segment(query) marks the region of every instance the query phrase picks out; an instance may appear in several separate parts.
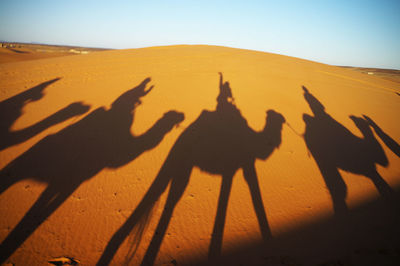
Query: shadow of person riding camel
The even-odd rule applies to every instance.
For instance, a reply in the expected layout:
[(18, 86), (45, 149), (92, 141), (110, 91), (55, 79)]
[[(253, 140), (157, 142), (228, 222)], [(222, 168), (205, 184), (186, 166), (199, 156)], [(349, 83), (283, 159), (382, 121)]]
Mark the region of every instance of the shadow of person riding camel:
[(190, 125), (185, 130), (179, 137), (172, 148), (154, 181), (132, 214), (112, 237), (98, 262), (98, 265), (108, 265), (119, 247), (134, 227), (146, 223), (152, 208), (170, 184), (169, 192), (164, 209), (146, 253), (142, 261), (143, 265), (153, 265), (171, 219), (174, 210), (188, 185), (193, 167), (197, 167), (204, 171), (222, 176), (222, 180), (216, 216), (209, 251), (209, 257), (215, 257), (220, 255), (222, 247), (223, 234), (226, 217), (226, 212), (234, 174), (237, 170), (242, 169), (250, 191), (255, 212), (257, 216), (262, 237), (266, 240), (272, 237), (262, 199), (255, 166), (255, 159), (266, 160), (281, 143), (281, 135), (282, 125), (285, 120), (282, 115), (272, 110), (267, 111), (266, 124), (262, 131), (257, 132), (250, 128), (246, 120), (234, 103), (230, 86), (228, 82), (224, 82), (220, 72), (220, 90), (217, 100), (217, 106), (215, 111), (204, 110), (196, 120)]
[(40, 121), (26, 128), (14, 131), (11, 131), (11, 127), (22, 114), (22, 110), (25, 105), (31, 102), (37, 101), (43, 98), (44, 94), (44, 89), (61, 78), (56, 78), (45, 82), (44, 82), (21, 93), (10, 98), (0, 102), (0, 151), (14, 145), (21, 143), (33, 137), (48, 128), (54, 125), (62, 122), (72, 117), (80, 115), (85, 113), (89, 110), (89, 106), (86, 106), (79, 102), (73, 103)]
[(105, 168), (111, 168), (115, 169), (127, 164), (146, 151), (151, 149), (158, 145), (170, 130), (184, 119), (184, 115), (175, 111), (169, 111), (161, 118), (146, 132), (139, 136), (132, 135), (130, 130), (134, 119), (134, 110), (141, 103), (140, 99), (149, 93), (153, 87), (146, 90), (146, 86), (151, 81), (148, 77), (138, 86), (124, 93), (112, 103), (111, 108), (107, 110), (102, 107), (93, 111), (81, 120), (52, 135), (47, 136), (19, 157), (7, 165), (0, 173), (1, 193), (17, 182), (24, 179), (33, 179), (40, 182), (47, 183), (47, 187), (30, 209), (2, 243), (0, 247), (0, 263), (5, 261), (68, 197), (85, 181), (91, 178)]
[(312, 110), (314, 117), (303, 113), (303, 119), (306, 125), (304, 136), (305, 143), (317, 164), (332, 198), (334, 213), (339, 216), (347, 213), (348, 209), (346, 203), (347, 187), (339, 171), (339, 169), (367, 177), (372, 181), (379, 192), (383, 196), (390, 196), (392, 193), (392, 189), (380, 175), (376, 169), (376, 164), (384, 166), (388, 166), (388, 161), (383, 149), (375, 138), (367, 120), (360, 117), (350, 116), (350, 118), (355, 124), (362, 134), (363, 139), (353, 134), (346, 128), (325, 112), (325, 108), (320, 101), (316, 98), (303, 85), (304, 97)]

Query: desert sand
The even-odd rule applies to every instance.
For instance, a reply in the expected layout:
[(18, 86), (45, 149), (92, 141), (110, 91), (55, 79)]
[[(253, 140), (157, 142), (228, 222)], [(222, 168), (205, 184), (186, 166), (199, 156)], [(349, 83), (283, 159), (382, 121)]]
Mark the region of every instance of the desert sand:
[(400, 256), (399, 199), (400, 177), (400, 83), (348, 69), (276, 54), (214, 46), (169, 46), (138, 49), (104, 51), (81, 55), (46, 58), (27, 61), (6, 60), (0, 66), (0, 178), (1, 182), (0, 217), (1, 264), (10, 265), (47, 265), (54, 259), (82, 265), (149, 265), (370, 265), (397, 265)]
[(46, 58), (57, 57), (73, 55), (83, 54), (87, 54), (93, 52), (108, 50), (101, 48), (90, 48), (70, 46), (60, 46), (40, 44), (22, 43), (10, 43), (4, 42), (0, 44), (0, 64), (5, 63), (41, 59)]

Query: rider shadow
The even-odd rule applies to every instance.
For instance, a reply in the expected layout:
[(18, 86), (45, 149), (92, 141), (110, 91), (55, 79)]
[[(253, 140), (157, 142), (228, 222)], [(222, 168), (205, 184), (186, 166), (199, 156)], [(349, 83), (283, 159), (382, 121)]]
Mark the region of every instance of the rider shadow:
[(360, 117), (350, 116), (353, 121), (364, 137), (361, 138), (353, 134), (346, 128), (325, 112), (325, 108), (320, 101), (316, 98), (303, 85), (304, 96), (314, 115), (303, 114), (303, 119), (306, 125), (304, 136), (305, 143), (317, 164), (329, 191), (333, 203), (334, 213), (338, 216), (347, 215), (348, 209), (345, 201), (347, 194), (347, 187), (342, 177), (339, 172), (339, 169), (367, 177), (372, 181), (381, 195), (385, 197), (389, 197), (393, 194), (393, 190), (380, 175), (376, 169), (376, 164), (384, 166), (388, 166), (388, 161), (384, 151), (371, 130), (368, 121)]
[(0, 247), (0, 263), (4, 262), (76, 189), (85, 181), (91, 178), (105, 168), (115, 169), (127, 164), (146, 151), (152, 149), (158, 145), (166, 134), (176, 125), (184, 119), (184, 114), (173, 111), (169, 111), (161, 118), (146, 132), (139, 136), (132, 135), (130, 130), (134, 119), (134, 110), (141, 103), (139, 99), (151, 91), (152, 87), (146, 90), (146, 86), (151, 78), (147, 78), (138, 86), (124, 93), (112, 103), (111, 108), (107, 110), (103, 107), (98, 108), (79, 121), (52, 135), (47, 136), (19, 157), (6, 166), (0, 173), (0, 193), (21, 180), (30, 178), (48, 185), (35, 203), (2, 243)]
[(45, 82), (44, 82), (21, 93), (10, 98), (0, 102), (0, 151), (14, 145), (24, 142), (50, 127), (54, 125), (62, 122), (72, 117), (86, 113), (89, 109), (89, 107), (82, 104), (83, 103), (77, 102), (73, 103), (31, 126), (15, 131), (11, 131), (12, 126), (18, 118), (22, 115), (23, 111), (22, 110), (25, 105), (31, 102), (37, 101), (43, 98), (44, 94), (44, 89), (61, 78), (56, 78)]
[[(226, 212), (234, 174), (238, 169), (242, 169), (249, 188), (263, 239), (267, 240), (271, 238), (271, 233), (262, 199), (255, 166), (255, 159), (266, 160), (281, 143), (281, 135), (282, 125), (285, 121), (282, 115), (272, 110), (267, 111), (266, 124), (262, 131), (257, 132), (249, 127), (246, 120), (234, 103), (230, 86), (228, 82), (224, 82), (220, 72), (220, 92), (217, 98), (217, 106), (215, 111), (204, 110), (200, 115), (180, 136), (176, 141), (154, 181), (132, 214), (112, 237), (98, 262), (98, 265), (108, 265), (119, 247), (135, 226), (142, 228), (157, 201), (170, 184), (170, 188), (164, 209), (146, 253), (142, 261), (142, 265), (153, 265), (171, 219), (174, 209), (181, 198), (188, 184), (193, 166), (210, 173), (221, 175), (222, 181), (217, 210), (209, 251), (209, 258), (218, 257), (221, 253), (224, 227), (226, 218)], [(139, 236), (144, 232), (138, 232)], [(134, 243), (137, 247), (140, 243)]]

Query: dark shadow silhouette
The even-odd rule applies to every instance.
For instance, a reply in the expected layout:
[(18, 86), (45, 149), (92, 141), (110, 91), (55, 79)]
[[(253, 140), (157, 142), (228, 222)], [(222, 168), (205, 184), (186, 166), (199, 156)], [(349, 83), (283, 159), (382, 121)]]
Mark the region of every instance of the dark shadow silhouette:
[(81, 120), (53, 135), (50, 135), (43, 139), (26, 152), (6, 166), (0, 173), (1, 181), (1, 193), (15, 183), (23, 179), (31, 178), (49, 184), (31, 208), (3, 242), (0, 247), (0, 263), (4, 262), (35, 230), (45, 220), (85, 181), (89, 179), (105, 168), (117, 168), (129, 163), (144, 152), (153, 148), (158, 145), (166, 134), (176, 125), (184, 119), (184, 114), (173, 111), (166, 112), (147, 132), (139, 136), (133, 136), (130, 131), (133, 121), (135, 108), (141, 103), (139, 99), (151, 91), (152, 87), (146, 90), (146, 86), (151, 78), (147, 78), (138, 86), (124, 93), (114, 101), (109, 111), (102, 107), (93, 111)]
[(371, 118), (365, 115), (362, 116), (365, 118), (365, 119), (374, 130), (375, 132), (379, 137), (391, 151), (399, 157), (400, 157), (400, 145), (393, 139), (382, 130)]
[(204, 110), (200, 115), (180, 136), (176, 141), (154, 181), (132, 214), (112, 237), (100, 259), (98, 265), (108, 265), (121, 244), (135, 226), (143, 228), (155, 203), (170, 184), (169, 192), (164, 209), (150, 244), (142, 261), (142, 265), (153, 265), (155, 260), (173, 213), (174, 209), (181, 198), (188, 184), (193, 167), (197, 167), (204, 171), (222, 176), (222, 181), (216, 216), (209, 251), (209, 257), (218, 257), (221, 252), (226, 213), (233, 176), (238, 169), (242, 169), (251, 193), (254, 209), (257, 216), (262, 237), (266, 240), (272, 237), (262, 199), (255, 166), (256, 158), (266, 160), (281, 143), (281, 133), (282, 125), (285, 121), (282, 115), (272, 110), (267, 111), (266, 125), (262, 131), (256, 132), (248, 126), (247, 122), (233, 102), (231, 90), (228, 82), (224, 82), (220, 72), (220, 92), (217, 98), (217, 106), (215, 111)]
[(31, 52), (25, 51), (23, 51), (11, 48), (6, 48), (9, 50), (16, 53), (23, 54), (29, 53)]
[(55, 79), (42, 83), (19, 94), (1, 102), (0, 103), (0, 151), (6, 148), (23, 142), (31, 138), (46, 129), (54, 125), (64, 121), (72, 117), (83, 114), (89, 110), (89, 106), (83, 105), (82, 103), (78, 102), (73, 103), (33, 125), (23, 129), (15, 131), (11, 131), (11, 127), (22, 114), (22, 110), (25, 105), (31, 102), (40, 100), (44, 95), (44, 89), (51, 84), (59, 80), (59, 78), (55, 78)]
[(367, 121), (359, 117), (349, 116), (363, 135), (363, 138), (359, 138), (325, 112), (325, 107), (303, 86), (305, 100), (309, 105), (314, 115), (303, 114), (303, 119), (306, 125), (304, 139), (309, 150), (316, 162), (320, 170), (332, 198), (334, 211), (336, 215), (345, 214), (348, 210), (345, 200), (347, 193), (347, 187), (342, 177), (339, 172), (339, 169), (364, 176), (370, 178), (382, 196), (390, 196), (392, 189), (379, 174), (376, 169), (376, 164), (387, 166), (388, 162), (387, 158), (382, 148), (379, 143), (375, 138), (372, 131), (369, 126)]
[[(186, 257), (184, 261), (177, 261), (177, 265), (205, 265), (209, 266), (230, 265), (290, 265), (294, 266), (309, 265), (332, 266), (374, 266), (378, 265), (395, 266), (400, 265), (400, 212), (396, 211), (381, 197), (371, 202), (365, 202), (350, 211), (345, 219), (337, 217), (323, 217), (298, 226), (285, 233), (276, 236), (267, 242), (263, 241), (242, 242), (238, 239), (235, 247), (225, 252), (221, 257), (211, 260), (206, 257), (198, 256)], [(394, 197), (399, 203), (400, 199), (399, 187)]]

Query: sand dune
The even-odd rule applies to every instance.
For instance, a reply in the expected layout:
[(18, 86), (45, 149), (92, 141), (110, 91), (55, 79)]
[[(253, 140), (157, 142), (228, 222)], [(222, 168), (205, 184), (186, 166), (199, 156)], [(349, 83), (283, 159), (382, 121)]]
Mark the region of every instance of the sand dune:
[(96, 48), (78, 47), (70, 46), (50, 45), (40, 44), (18, 43), (10, 43), (4, 42), (0, 44), (0, 63), (5, 63), (22, 61), (42, 59), (45, 58), (57, 57), (73, 55), (82, 54), (86, 54), (94, 52), (107, 50), (108, 49)]
[(1, 262), (19, 265), (45, 265), (50, 261), (79, 261), (81, 265), (193, 264), (304, 265), (341, 263), (345, 265), (367, 265), (371, 256), (395, 266), (399, 255), (399, 204), (400, 170), (399, 83), (347, 69), (275, 54), (213, 46), (171, 46), (139, 49), (106, 51), (89, 54), (0, 64), (0, 170), (0, 222)]
[(51, 52), (53, 53), (45, 52), (39, 52), (33, 51), (29, 49), (14, 49), (0, 48), (0, 63), (18, 62), (20, 61), (35, 60), (45, 58), (58, 57), (63, 56), (70, 55), (70, 53), (62, 52)]

